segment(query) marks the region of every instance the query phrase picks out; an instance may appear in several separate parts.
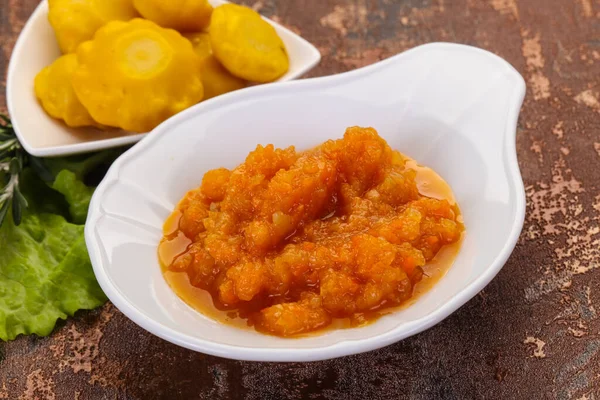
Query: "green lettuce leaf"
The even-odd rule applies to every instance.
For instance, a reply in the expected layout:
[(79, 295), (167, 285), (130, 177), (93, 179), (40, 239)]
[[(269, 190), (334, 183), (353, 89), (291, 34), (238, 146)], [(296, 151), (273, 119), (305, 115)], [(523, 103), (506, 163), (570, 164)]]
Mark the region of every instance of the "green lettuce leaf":
[(75, 173), (69, 170), (63, 170), (57, 175), (52, 187), (64, 196), (69, 205), (69, 211), (74, 223), (79, 224), (84, 224), (86, 219), (90, 201), (94, 191), (94, 189), (87, 186), (77, 178)]
[(20, 334), (35, 334), (43, 336), (51, 333), (58, 319), (65, 319), (80, 309), (93, 309), (107, 301), (94, 276), (83, 236), (84, 225), (90, 200), (94, 190), (83, 182), (97, 183), (103, 175), (106, 167), (119, 155), (121, 151), (107, 151), (88, 156), (81, 156), (58, 159), (45, 160), (46, 166), (56, 177), (53, 183), (46, 183), (30, 168), (22, 172), (20, 186), (29, 203), (19, 226), (15, 226), (11, 218), (7, 218), (0, 228), (0, 340), (11, 340)]
[(43, 213), (25, 215), (20, 226), (16, 227), (9, 218), (0, 230), (0, 309), (0, 338), (4, 340), (14, 339), (17, 335), (34, 333), (41, 336), (48, 335), (54, 327), (57, 319), (64, 319), (79, 309), (91, 309), (99, 306), (105, 302), (106, 298), (95, 279), (87, 252), (83, 236), (83, 225), (78, 225), (67, 222), (64, 217), (54, 214)]
[(78, 180), (85, 181), (89, 180), (94, 184), (99, 183), (106, 170), (119, 155), (123, 153), (123, 149), (114, 149), (95, 153), (88, 155), (78, 155), (69, 157), (45, 159), (44, 162), (47, 168), (56, 176), (63, 170), (74, 172)]

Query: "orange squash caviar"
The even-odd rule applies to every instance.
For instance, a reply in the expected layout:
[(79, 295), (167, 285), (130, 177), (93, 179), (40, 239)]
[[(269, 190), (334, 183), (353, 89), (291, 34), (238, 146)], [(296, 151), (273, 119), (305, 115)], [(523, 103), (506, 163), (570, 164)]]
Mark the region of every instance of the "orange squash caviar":
[(159, 248), (159, 255), (167, 279), (177, 293), (182, 281), (172, 279), (175, 274), (185, 274), (190, 285), (209, 294), (215, 307), (241, 318), (261, 332), (287, 337), (322, 329), (343, 318), (362, 323), (379, 312), (402, 304), (413, 295), (414, 286), (423, 279), (423, 269), (444, 246), (459, 243), (464, 230), (457, 205), (451, 201), (426, 196), (418, 184), (416, 163), (394, 150), (371, 128), (348, 128), (343, 139), (328, 141), (310, 151), (296, 152), (294, 148), (275, 149), (273, 145), (259, 146), (233, 171), (221, 168), (205, 173), (200, 187), (187, 193), (165, 225), (165, 235)]

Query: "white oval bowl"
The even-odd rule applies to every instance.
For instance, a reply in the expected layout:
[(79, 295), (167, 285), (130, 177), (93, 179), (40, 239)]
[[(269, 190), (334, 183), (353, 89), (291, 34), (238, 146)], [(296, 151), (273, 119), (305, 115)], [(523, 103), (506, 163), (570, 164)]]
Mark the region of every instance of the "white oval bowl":
[[(338, 357), (380, 348), (429, 328), (452, 313), (486, 286), (502, 267), (514, 248), (522, 227), (525, 208), (525, 196), (515, 151), (516, 124), (525, 91), (525, 83), (517, 71), (502, 59), (488, 52), (468, 46), (438, 43), (419, 47), (366, 68), (339, 75), (253, 88), (202, 103), (168, 120), (116, 161), (94, 194), (85, 230), (86, 241), (97, 279), (110, 300), (127, 316), (143, 328), (168, 341), (196, 351), (233, 359), (265, 361), (309, 361)], [(300, 150), (310, 148), (328, 139), (341, 137), (348, 126), (374, 126), (390, 145), (436, 171), (450, 184), (462, 210), (467, 232), (462, 248), (452, 267), (436, 286), (404, 310), (388, 315), (365, 327), (328, 331), (318, 336), (295, 339), (283, 339), (229, 326), (213, 321), (189, 307), (171, 290), (163, 278), (157, 258), (157, 245), (161, 238), (163, 223), (185, 192), (200, 185), (204, 172), (217, 167), (235, 167), (258, 144), (272, 143), (280, 147), (294, 145)]]
[[(135, 143), (148, 133), (136, 133), (117, 130), (103, 131), (92, 127), (70, 128), (62, 122), (47, 115), (37, 100), (34, 91), (34, 78), (42, 69), (57, 59), (61, 54), (54, 32), (48, 20), (48, 0), (43, 0), (32, 14), (21, 32), (13, 50), (8, 69), (6, 99), (8, 108), (16, 134), (24, 147), (30, 154), (41, 157), (53, 157), (88, 152)], [(310, 43), (286, 28), (268, 19), (263, 18), (273, 26), (284, 42), (289, 55), (290, 67), (287, 73), (277, 80), (279, 82), (293, 80), (305, 74), (318, 64), (321, 58), (319, 51)], [(221, 0), (209, 0), (214, 7), (227, 3)]]

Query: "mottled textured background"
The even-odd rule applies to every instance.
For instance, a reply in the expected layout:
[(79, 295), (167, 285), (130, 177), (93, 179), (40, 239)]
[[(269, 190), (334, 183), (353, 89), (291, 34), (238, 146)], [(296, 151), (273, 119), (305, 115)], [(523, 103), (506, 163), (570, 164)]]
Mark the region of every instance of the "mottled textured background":
[[(497, 278), (481, 293), (445, 321), (430, 330), (379, 351), (324, 362), (276, 364), (235, 362), (190, 352), (156, 338), (137, 327), (110, 304), (95, 312), (82, 312), (59, 326), (49, 338), (22, 337), (0, 347), (0, 398), (81, 399), (235, 399), (320, 399), (419, 399), (514, 398), (600, 399), (600, 183), (600, 0), (265, 0), (245, 3), (304, 36), (321, 50), (324, 60), (310, 75), (327, 75), (357, 68), (430, 41), (450, 41), (483, 47), (507, 59), (524, 75), (529, 88), (519, 123), (517, 149), (528, 198), (526, 223), (516, 250)], [(0, 0), (0, 70), (5, 71), (15, 39), (38, 0)], [(0, 108), (5, 108), (2, 88)]]

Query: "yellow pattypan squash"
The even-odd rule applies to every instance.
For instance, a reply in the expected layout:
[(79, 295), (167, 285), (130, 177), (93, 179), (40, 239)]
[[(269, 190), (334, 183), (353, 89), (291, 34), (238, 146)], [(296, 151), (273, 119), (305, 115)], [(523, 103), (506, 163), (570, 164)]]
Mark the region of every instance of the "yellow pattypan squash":
[(194, 49), (201, 60), (200, 69), (202, 81), (204, 89), (204, 99), (208, 99), (225, 93), (240, 89), (246, 86), (246, 81), (233, 75), (225, 68), (219, 62), (212, 53), (209, 35), (203, 32), (184, 35), (193, 45)]
[(76, 54), (70, 54), (62, 56), (56, 60), (51, 65), (44, 68), (35, 78), (34, 85), (36, 95), (45, 111), (51, 116), (58, 119), (64, 120), (67, 125), (73, 127), (77, 127), (95, 125), (95, 122), (76, 96), (71, 83), (71, 77), (78, 65)]
[(205, 93), (204, 99), (207, 99), (226, 93), (246, 87), (246, 81), (233, 75), (225, 68), (221, 64), (213, 55), (211, 55), (202, 60), (200, 67), (201, 75)]
[(209, 34), (205, 32), (197, 32), (183, 35), (192, 43), (194, 50), (201, 59), (205, 58), (212, 54), (212, 52)]
[(79, 44), (92, 38), (95, 32), (106, 23), (113, 20), (121, 20), (125, 21), (134, 18), (138, 15), (133, 6), (132, 0), (48, 0), (49, 6), (49, 11), (48, 18), (55, 32), (60, 47), (64, 54), (74, 52)]
[(134, 6), (143, 17), (156, 23), (164, 27), (178, 30), (183, 32), (190, 31), (199, 31), (208, 26), (213, 8), (207, 0), (133, 0)]
[(274, 81), (285, 73), (289, 68), (289, 59), (283, 42), (271, 25), (262, 19), (258, 13), (249, 8), (233, 4), (226, 4), (215, 8), (212, 15), (209, 33), (213, 52), (217, 59), (233, 74), (246, 80), (258, 82), (267, 82)]
[(203, 88), (199, 71), (199, 58), (194, 51), (190, 42), (174, 30), (162, 28), (150, 21), (139, 19), (134, 19), (128, 22), (113, 21), (98, 30), (93, 40), (81, 44), (77, 52), (79, 66), (73, 76), (73, 86), (79, 98), (95, 120), (103, 124), (122, 128), (130, 131), (143, 132), (150, 130), (169, 117), (199, 102), (203, 97)]

